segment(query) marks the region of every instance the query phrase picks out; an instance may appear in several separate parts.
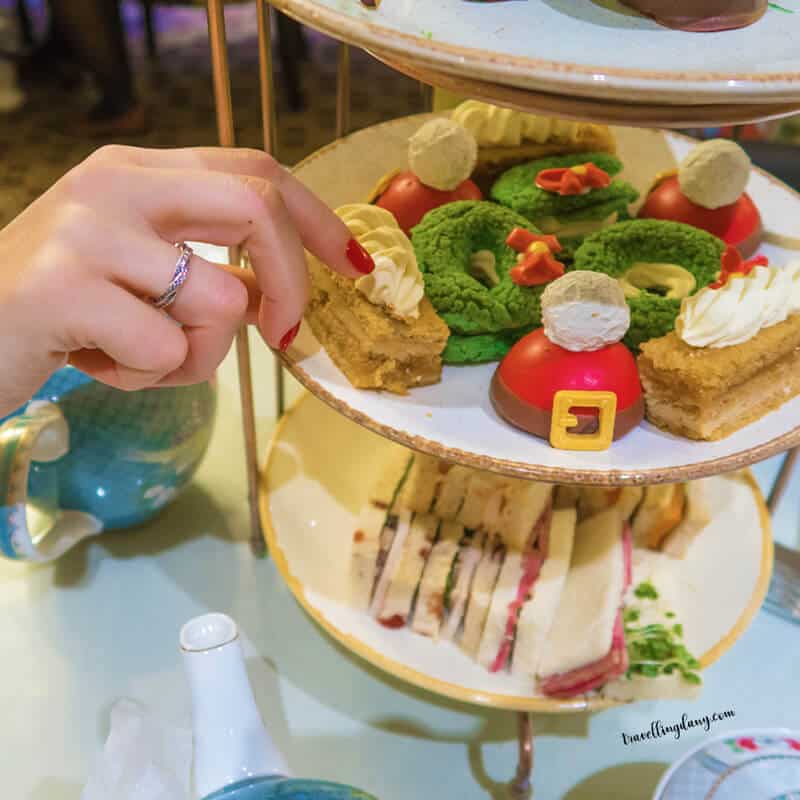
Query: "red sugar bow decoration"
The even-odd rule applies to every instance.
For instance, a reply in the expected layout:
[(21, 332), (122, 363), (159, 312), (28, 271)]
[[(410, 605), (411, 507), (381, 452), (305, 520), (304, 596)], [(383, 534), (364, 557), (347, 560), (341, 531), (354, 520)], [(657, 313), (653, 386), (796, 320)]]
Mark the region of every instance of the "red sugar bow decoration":
[(563, 196), (583, 194), (597, 188), (604, 188), (609, 186), (611, 182), (611, 176), (605, 171), (590, 161), (584, 164), (566, 168), (558, 168), (546, 169), (539, 172), (535, 180), (536, 186), (546, 191), (556, 193)]
[(540, 235), (534, 234), (522, 228), (514, 228), (506, 239), (506, 244), (519, 253), (518, 264), (510, 270), (510, 274), (514, 283), (523, 286), (533, 286), (545, 284), (563, 275), (565, 270), (564, 264), (553, 258), (553, 252), (559, 252), (562, 248), (557, 238), (552, 235)]
[(728, 244), (720, 258), (721, 268), (719, 278), (713, 283), (708, 286), (713, 289), (719, 289), (726, 284), (731, 276), (738, 274), (745, 276), (749, 274), (756, 266), (768, 266), (768, 259), (765, 255), (760, 255), (746, 261), (743, 260), (741, 255), (736, 247)]
[(559, 252), (563, 249), (555, 235), (550, 235), (534, 234), (524, 228), (514, 227), (506, 239), (506, 244), (518, 253), (525, 253), (532, 243), (543, 242), (551, 252)]

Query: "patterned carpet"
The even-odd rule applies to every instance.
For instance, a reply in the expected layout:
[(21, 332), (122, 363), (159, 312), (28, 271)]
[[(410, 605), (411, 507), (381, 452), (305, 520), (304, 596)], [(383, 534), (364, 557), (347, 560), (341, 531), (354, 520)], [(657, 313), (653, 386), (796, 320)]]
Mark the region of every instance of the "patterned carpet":
[[(141, 13), (138, 3), (125, 3), (125, 18), (141, 96), (147, 104), (153, 125), (148, 135), (117, 141), (143, 146), (179, 146), (217, 144), (206, 19), (203, 9), (168, 7), (158, 8), (159, 56), (157, 65), (149, 65), (144, 57)], [(54, 83), (30, 92), (24, 109), (0, 116), (0, 228), (63, 174), (104, 142), (79, 138), (69, 131), (92, 100), (88, 87), (68, 93)], [(276, 58), (276, 81), (282, 106), (278, 114), (278, 158), (290, 165), (334, 138), (335, 120), (337, 43), (315, 33), (309, 34), (310, 60), (303, 65), (303, 85), (308, 103), (306, 112), (288, 112)], [(254, 5), (230, 6), (226, 12), (237, 141), (241, 145), (259, 147), (261, 142), (257, 41)], [(352, 99), (352, 125), (355, 129), (423, 109), (423, 98), (418, 84), (390, 70), (359, 50), (352, 53), (353, 88)], [(9, 6), (8, 0), (0, 0), (0, 9)]]

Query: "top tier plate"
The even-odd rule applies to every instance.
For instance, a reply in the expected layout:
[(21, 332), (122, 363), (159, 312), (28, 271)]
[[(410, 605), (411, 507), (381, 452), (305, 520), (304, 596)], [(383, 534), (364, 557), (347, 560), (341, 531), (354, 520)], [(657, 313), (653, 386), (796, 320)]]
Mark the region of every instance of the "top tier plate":
[(668, 29), (620, 5), (616, 0), (508, 0), (504, 2), (472, 2), (468, 0), (383, 0), (377, 10), (366, 9), (359, 0), (269, 0), (273, 6), (295, 18), (342, 41), (446, 73), (538, 91), (650, 103), (704, 104), (719, 103), (788, 103), (800, 100), (800, 4), (795, 0), (782, 0), (785, 12), (771, 6), (760, 21), (744, 29), (714, 33), (690, 33)]
[[(285, 357), (285, 363), (295, 377), (313, 393), (341, 413), (368, 428), (403, 445), (470, 466), (527, 478), (558, 482), (611, 485), (676, 482), (738, 469), (800, 444), (800, 395), (755, 423), (718, 442), (695, 442), (663, 433), (646, 422), (604, 452), (587, 453), (552, 449), (548, 443), (510, 427), (495, 414), (489, 398), (489, 385), (495, 364), (444, 368), (441, 383), (412, 390), (406, 397), (353, 388), (305, 326)], [(365, 200), (379, 179), (393, 168), (406, 166), (407, 139), (429, 115), (403, 118), (359, 131), (314, 153), (294, 169), (295, 174), (332, 207)], [(618, 149), (625, 166), (624, 177), (644, 191), (656, 173), (673, 165), (693, 147), (691, 138), (651, 130), (615, 128)], [(748, 189), (761, 211), (771, 240), (797, 236), (800, 216), (800, 196), (761, 170), (753, 170)], [(798, 251), (767, 243), (760, 249), (778, 266), (798, 256)]]

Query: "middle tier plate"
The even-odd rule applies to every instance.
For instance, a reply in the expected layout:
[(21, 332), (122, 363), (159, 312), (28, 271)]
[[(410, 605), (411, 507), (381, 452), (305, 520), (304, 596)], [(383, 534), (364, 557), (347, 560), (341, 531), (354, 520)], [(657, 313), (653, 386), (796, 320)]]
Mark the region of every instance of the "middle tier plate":
[[(389, 439), (446, 460), (526, 478), (556, 482), (613, 485), (676, 482), (738, 469), (800, 444), (800, 396), (755, 423), (718, 442), (697, 442), (670, 435), (645, 422), (605, 452), (579, 452), (554, 449), (546, 442), (510, 427), (495, 413), (489, 398), (489, 386), (496, 364), (444, 368), (441, 382), (401, 396), (356, 389), (348, 382), (305, 325), (284, 359), (287, 368), (307, 389), (345, 416)], [(366, 200), (379, 180), (390, 170), (406, 166), (407, 139), (429, 116), (421, 114), (368, 128), (336, 142), (308, 157), (293, 172), (332, 207)], [(690, 138), (660, 131), (620, 128), (614, 130), (621, 159), (627, 165), (623, 176), (644, 193), (656, 173), (673, 167), (695, 144)], [(797, 234), (795, 220), (800, 218), (800, 196), (771, 175), (754, 169), (747, 189), (759, 207), (772, 241)], [(772, 243), (760, 248), (776, 265), (784, 263), (798, 254)]]

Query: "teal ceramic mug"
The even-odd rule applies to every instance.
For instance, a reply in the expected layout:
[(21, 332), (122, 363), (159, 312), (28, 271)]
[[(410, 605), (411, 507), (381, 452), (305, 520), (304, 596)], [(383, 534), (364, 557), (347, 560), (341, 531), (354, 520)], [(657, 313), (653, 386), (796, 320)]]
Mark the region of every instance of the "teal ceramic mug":
[(53, 375), (27, 406), (0, 420), (0, 555), (14, 559), (48, 562), (82, 539), (109, 529), (125, 528), (147, 522), (176, 497), (192, 477), (207, 448), (213, 428), (217, 397), (213, 383), (125, 392), (101, 384), (73, 367), (65, 367)]
[(277, 776), (270, 776), (237, 782), (206, 797), (205, 800), (377, 800), (374, 796), (349, 786), (317, 780), (289, 778)]

